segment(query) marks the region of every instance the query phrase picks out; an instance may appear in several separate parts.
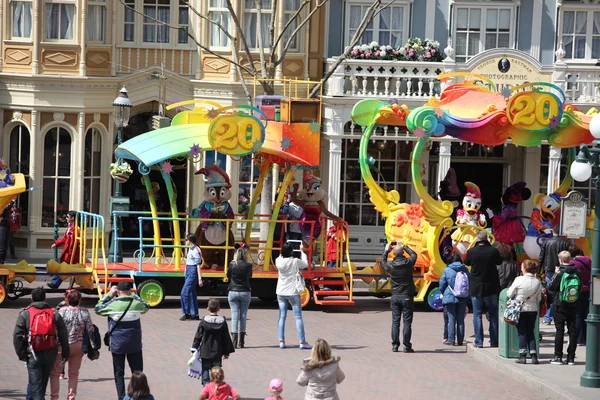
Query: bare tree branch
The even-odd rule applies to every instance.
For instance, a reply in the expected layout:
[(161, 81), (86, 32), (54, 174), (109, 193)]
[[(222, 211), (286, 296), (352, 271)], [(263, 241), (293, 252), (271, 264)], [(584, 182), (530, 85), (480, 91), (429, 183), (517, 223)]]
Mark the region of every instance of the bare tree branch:
[(269, 26), (269, 48), (273, 49), (275, 34), (275, 22), (276, 24), (277, 11), (279, 2), (277, 1), (273, 1), (272, 3), (271, 18)]
[(394, 3), (397, 0), (393, 0), (383, 5), (381, 0), (376, 0), (369, 6), (349, 44), (344, 50), (344, 52), (338, 57), (333, 65), (322, 78), (321, 82), (316, 85), (313, 88), (309, 96), (312, 98), (318, 94), (322, 85), (330, 78), (343, 61), (347, 58), (362, 36), (368, 26), (379, 13)]
[(275, 58), (277, 47), (284, 36), (286, 31), (299, 16), (302, 11), (306, 5), (310, 3), (310, 0), (304, 0), (297, 11), (296, 11), (284, 26), (273, 45), (271, 49), (271, 53), (270, 58), (272, 60)]
[[(267, 78), (266, 65), (264, 50), (263, 38), (262, 33), (262, 15), (261, 0), (253, 0), (257, 11), (257, 30), (256, 32), (259, 51), (261, 74), (263, 78)], [(273, 16), (270, 17), (273, 18)]]
[(243, 31), (238, 17), (236, 13), (230, 0), (226, 0), (226, 5), (237, 31), (238, 36), (241, 38), (241, 42), (249, 64), (252, 71), (251, 75), (253, 76), (257, 75), (257, 71), (254, 64), (254, 59), (247, 42), (247, 40)]
[(249, 74), (253, 76), (254, 72), (242, 65), (234, 61), (219, 54), (214, 52), (207, 47), (201, 44), (189, 31), (186, 26), (178, 26), (169, 24), (147, 15), (124, 3), (124, 0), (119, 0), (119, 2), (127, 8), (131, 10), (135, 13), (145, 18), (149, 19), (158, 24), (169, 28), (178, 31), (184, 30), (186, 34), (198, 47), (220, 59), (240, 68)]
[(278, 58), (275, 62), (275, 65), (279, 65), (284, 59), (293, 41), (296, 36), (300, 31), (308, 22), (312, 17), (322, 6), (326, 4), (330, 0), (323, 0), (315, 6), (315, 7), (301, 23), (297, 27), (290, 35), (288, 39), (284, 48)]
[(231, 42), (236, 43), (237, 39), (232, 36), (229, 32), (219, 21), (215, 20), (212, 19), (207, 16), (200, 13), (189, 1), (190, 0), (180, 0), (185, 4), (186, 4), (191, 11), (198, 17), (201, 19), (206, 21), (216, 26), (228, 37)]

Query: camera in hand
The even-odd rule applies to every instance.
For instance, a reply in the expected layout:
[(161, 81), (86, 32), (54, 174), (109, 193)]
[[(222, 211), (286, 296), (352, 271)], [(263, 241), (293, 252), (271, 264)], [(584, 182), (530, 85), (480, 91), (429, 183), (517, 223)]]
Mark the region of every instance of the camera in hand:
[(390, 243), (391, 246), (395, 246), (398, 244), (396, 243), (398, 242), (394, 241)]

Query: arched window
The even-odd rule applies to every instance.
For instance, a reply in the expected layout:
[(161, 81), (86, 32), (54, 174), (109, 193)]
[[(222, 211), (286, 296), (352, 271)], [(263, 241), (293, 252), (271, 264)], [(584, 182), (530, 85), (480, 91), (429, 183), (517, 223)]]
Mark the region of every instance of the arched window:
[(102, 137), (100, 131), (96, 128), (90, 128), (87, 132), (85, 138), (84, 171), (83, 204), (84, 211), (99, 214), (100, 187), (101, 171), (101, 159)]
[(42, 227), (52, 227), (55, 221), (62, 225), (66, 224), (64, 216), (69, 209), (71, 169), (71, 137), (69, 133), (66, 129), (59, 127), (50, 129), (45, 135), (44, 140), (43, 190), (42, 219)]
[[(9, 165), (11, 172), (24, 174), (27, 187), (30, 188), (29, 175), (30, 147), (30, 134), (28, 128), (21, 124), (18, 124), (11, 130), (9, 148)], [(21, 193), (17, 198), (17, 206), (21, 208), (22, 216), (22, 226), (28, 226), (29, 191)]]

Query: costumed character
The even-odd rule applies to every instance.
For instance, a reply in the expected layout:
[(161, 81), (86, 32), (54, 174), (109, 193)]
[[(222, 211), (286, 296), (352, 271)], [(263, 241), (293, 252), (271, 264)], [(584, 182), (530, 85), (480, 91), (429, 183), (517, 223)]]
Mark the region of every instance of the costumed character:
[[(79, 255), (78, 242), (76, 238), (78, 232), (78, 228), (76, 228), (75, 223), (76, 211), (69, 211), (65, 216), (67, 224), (67, 228), (62, 238), (57, 240), (52, 244), (51, 248), (59, 247), (63, 247), (61, 255), (57, 263), (65, 263), (73, 265), (79, 264)], [(48, 287), (55, 289), (59, 287), (63, 280), (57, 275), (52, 277), (51, 281), (47, 283)]]
[(482, 201), (481, 193), (479, 187), (470, 181), (465, 183), (467, 190), (462, 202), (463, 208), (457, 211), (456, 224), (462, 226), (456, 229), (452, 235), (453, 245), (460, 256), (463, 258), (471, 243), (475, 242), (478, 231), (477, 227), (485, 228), (487, 223), (485, 215), (479, 211), (481, 207)]
[(525, 239), (525, 229), (517, 214), (517, 206), (523, 201), (528, 200), (531, 196), (531, 191), (526, 186), (526, 182), (518, 182), (507, 188), (501, 198), (503, 206), (500, 214), (495, 215), (489, 207), (486, 211), (489, 217), (492, 221), (493, 233), (496, 241), (512, 246), (516, 243), (522, 243)]
[[(204, 199), (202, 203), (189, 214), (194, 218), (211, 219), (234, 219), (234, 213), (229, 202), (231, 198), (231, 186), (229, 177), (223, 169), (216, 165), (211, 165), (197, 171), (195, 174), (204, 174), (206, 178), (205, 183)], [(227, 235), (229, 238), (229, 246), (233, 247), (235, 240), (233, 233), (230, 228), (228, 231), (225, 222), (211, 222), (205, 221), (200, 224), (195, 233), (202, 251), (205, 266), (213, 269), (224, 265), (225, 261), (225, 249), (216, 249), (204, 248), (204, 246), (225, 246)], [(228, 250), (229, 260), (233, 260), (233, 250)]]
[(563, 194), (556, 192), (549, 195), (538, 194), (533, 200), (536, 205), (531, 214), (530, 224), (527, 229), (526, 236), (524, 242), (524, 249), (528, 257), (534, 260), (538, 260), (542, 242), (552, 236), (552, 229), (556, 218), (558, 217), (557, 212), (560, 207), (560, 202)]
[(326, 205), (327, 199), (327, 195), (321, 184), (321, 179), (313, 174), (305, 175), (303, 180), (304, 186), (302, 190), (298, 191), (299, 186), (296, 182), (293, 187), (293, 191), (291, 197), (292, 202), (303, 209), (304, 213), (301, 221), (314, 221), (314, 231), (310, 223), (306, 223), (301, 225), (302, 235), (302, 239), (306, 245), (310, 245), (312, 237), (315, 239), (319, 237), (322, 229), (320, 219), (321, 213), (334, 220), (341, 220), (341, 218), (335, 215), (328, 210)]
[[(452, 168), (450, 168), (447, 173), (443, 181), (440, 182), (438, 196), (437, 194), (438, 201), (450, 201), (452, 204), (454, 209), (451, 218), (455, 221), (457, 209), (459, 207), (461, 194), (457, 184), (456, 171)], [(440, 255), (445, 262), (452, 252), (453, 246), (451, 235), (449, 234), (449, 230), (444, 230), (444, 238), (440, 246)]]

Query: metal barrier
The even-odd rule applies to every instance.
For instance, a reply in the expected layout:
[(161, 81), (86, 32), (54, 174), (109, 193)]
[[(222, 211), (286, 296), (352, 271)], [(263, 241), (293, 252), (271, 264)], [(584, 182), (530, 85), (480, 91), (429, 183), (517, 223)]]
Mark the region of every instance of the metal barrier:
[[(91, 249), (91, 265), (93, 278), (96, 285), (99, 297), (103, 296), (107, 289), (107, 283), (108, 273), (105, 249), (105, 224), (104, 217), (100, 215), (82, 211), (77, 211), (75, 219), (75, 241), (79, 243), (79, 260), (83, 265), (87, 257), (88, 249), (88, 230), (91, 229), (91, 241), (90, 245)], [(98, 276), (99, 264), (99, 260), (101, 260), (104, 277), (104, 287), (102, 287)], [(73, 253), (70, 261), (68, 262), (72, 263), (74, 255)]]

